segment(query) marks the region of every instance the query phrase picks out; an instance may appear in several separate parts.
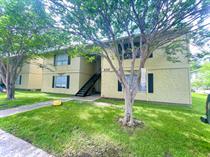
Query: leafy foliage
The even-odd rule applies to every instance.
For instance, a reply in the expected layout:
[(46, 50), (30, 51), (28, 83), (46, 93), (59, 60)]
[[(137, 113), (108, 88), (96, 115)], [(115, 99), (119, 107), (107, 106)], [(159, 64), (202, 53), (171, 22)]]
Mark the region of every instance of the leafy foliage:
[(196, 72), (196, 78), (193, 82), (193, 86), (196, 87), (200, 88), (201, 87), (206, 88), (204, 89), (208, 89), (210, 86), (210, 63), (207, 62), (203, 64)]
[(63, 32), (57, 30), (54, 26), (54, 21), (49, 15), (46, 11), (42, 1), (38, 0), (30, 0), (32, 1), (24, 0), (12, 0), (14, 1), (1, 0), (0, 3), (0, 40), (0, 78), (6, 86), (7, 89), (8, 99), (14, 99), (14, 91), (15, 81), (21, 70), (24, 64), (27, 60), (35, 57), (49, 50), (49, 48), (54, 49), (60, 47), (64, 42), (65, 33), (63, 36)]
[(28, 56), (33, 55), (37, 53), (42, 53), (50, 47), (54, 47), (55, 43), (59, 41), (56, 37), (57, 33), (53, 26), (53, 21), (50, 17), (45, 11), (44, 7), (41, 2), (42, 1), (36, 0), (31, 1), (23, 0), (7, 1), (1, 0), (0, 4), (0, 8), (2, 8), (2, 13), (0, 17), (0, 34), (1, 32), (0, 41), (0, 54), (1, 58), (3, 57), (24, 54)]

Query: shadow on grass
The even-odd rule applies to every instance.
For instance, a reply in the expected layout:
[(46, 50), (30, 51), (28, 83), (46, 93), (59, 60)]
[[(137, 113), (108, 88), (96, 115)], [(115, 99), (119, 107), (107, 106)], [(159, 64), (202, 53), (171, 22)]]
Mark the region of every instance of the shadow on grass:
[(183, 109), (183, 111), (172, 109), (170, 107), (147, 106), (144, 106), (148, 104), (134, 106), (134, 115), (138, 120), (143, 120), (145, 124), (145, 128), (130, 129), (124, 128), (119, 125), (117, 121), (118, 117), (123, 116), (123, 110), (117, 109), (113, 107), (98, 107), (91, 104), (90, 103), (71, 101), (59, 107), (47, 107), (40, 109), (5, 118), (0, 120), (0, 127), (52, 153), (58, 155), (63, 156), (83, 154), (95, 156), (110, 155), (119, 156), (122, 154), (126, 156), (164, 156), (164, 154), (171, 154), (174, 156), (207, 156), (210, 149), (210, 128), (204, 124), (200, 123), (199, 117), (196, 113)]

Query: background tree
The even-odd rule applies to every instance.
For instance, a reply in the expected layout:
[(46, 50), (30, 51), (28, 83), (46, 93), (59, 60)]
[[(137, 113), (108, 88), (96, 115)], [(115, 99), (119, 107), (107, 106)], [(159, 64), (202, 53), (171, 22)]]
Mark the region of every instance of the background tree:
[(209, 62), (205, 62), (207, 63), (202, 64), (200, 68), (195, 71), (194, 73), (196, 76), (196, 77), (193, 81), (192, 83), (193, 87), (198, 88), (209, 89), (210, 87), (210, 64)]
[(14, 99), (15, 89), (15, 82), (21, 70), (23, 65), (27, 62), (27, 60), (32, 58), (39, 54), (43, 53), (49, 47), (53, 48), (58, 37), (56, 31), (53, 27), (53, 22), (45, 11), (44, 5), (42, 4), (40, 0), (16, 0), (10, 1), (4, 0), (0, 0), (0, 78), (6, 86), (7, 90), (7, 99)]
[(191, 44), (191, 45), (196, 49), (191, 51), (193, 51), (190, 59), (191, 63), (191, 71), (192, 71), (196, 70), (200, 68), (202, 63), (201, 63), (205, 58), (206, 57), (210, 55), (210, 29), (205, 27), (198, 30), (197, 31), (190, 34)]
[[(96, 0), (90, 0), (86, 1), (82, 0), (59, 0), (55, 1), (51, 0), (51, 3), (48, 3), (48, 7), (54, 17), (61, 25), (60, 29), (67, 31), (71, 35), (76, 36), (79, 40), (75, 43), (87, 45), (91, 43), (99, 47), (101, 50), (98, 54), (106, 59), (115, 73), (118, 79), (121, 83), (124, 89), (125, 97), (125, 113), (124, 118), (120, 120), (124, 125), (133, 126), (136, 122), (133, 118), (133, 113), (132, 108), (137, 91), (141, 80), (142, 72), (149, 57), (152, 53), (157, 53), (156, 49), (160, 48), (167, 44), (167, 49), (166, 54), (169, 60), (176, 61), (175, 49), (182, 50), (176, 39), (179, 39), (185, 35), (196, 31), (205, 26), (200, 23), (203, 23), (203, 19), (207, 17), (209, 7), (209, 3), (205, 0)], [(130, 70), (129, 70), (131, 79), (126, 79), (124, 66), (123, 68), (124, 53), (129, 50), (131, 55)], [(140, 52), (140, 62), (135, 62)], [(138, 64), (138, 69), (135, 69), (135, 64)], [(128, 44), (127, 49), (123, 44)], [(139, 44), (135, 45), (137, 39)], [(173, 41), (173, 45), (169, 44)]]

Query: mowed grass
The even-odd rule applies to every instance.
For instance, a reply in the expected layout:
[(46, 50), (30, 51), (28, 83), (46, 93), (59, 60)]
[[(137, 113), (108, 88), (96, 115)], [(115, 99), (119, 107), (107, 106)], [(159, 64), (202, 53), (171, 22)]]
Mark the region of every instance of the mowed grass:
[[(123, 116), (123, 110), (118, 107), (99, 107), (89, 103), (73, 101), (66, 103), (62, 106), (58, 107), (47, 107), (24, 113), (1, 119), (0, 120), (0, 128), (26, 140), (35, 145), (57, 156), (105, 156), (154, 157), (208, 157), (210, 154), (210, 125), (205, 124), (200, 122), (200, 117), (204, 114), (206, 95), (193, 94), (193, 105), (190, 107), (177, 105), (161, 104), (137, 101), (134, 107), (135, 118), (144, 121), (145, 125), (144, 128), (140, 128), (130, 129), (120, 126), (117, 121), (120, 116)], [(124, 103), (120, 101), (103, 99), (98, 101), (104, 101), (116, 104), (118, 106)]]
[(4, 109), (13, 108), (11, 107), (16, 107), (24, 105), (29, 105), (35, 103), (51, 100), (60, 98), (69, 96), (70, 95), (60, 94), (52, 94), (44, 93), (36, 91), (27, 91), (17, 90), (15, 94), (15, 99), (11, 101), (7, 100), (6, 97), (6, 93), (0, 93), (0, 110)]

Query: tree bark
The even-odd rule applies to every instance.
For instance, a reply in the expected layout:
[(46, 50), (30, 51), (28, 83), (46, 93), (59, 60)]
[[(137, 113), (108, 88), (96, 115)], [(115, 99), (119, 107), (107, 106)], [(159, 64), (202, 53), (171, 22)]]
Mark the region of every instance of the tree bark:
[(11, 74), (9, 71), (6, 76), (6, 83), (7, 97), (8, 100), (12, 100), (15, 99), (15, 80), (16, 82), (15, 78), (17, 78)]
[(137, 77), (138, 78), (134, 79), (134, 72), (135, 68), (133, 63), (133, 66), (131, 68), (131, 73), (132, 79), (130, 81), (132, 82), (129, 82), (125, 83), (124, 90), (125, 88), (124, 97), (125, 101), (125, 105), (124, 112), (125, 110), (123, 121), (122, 120), (123, 125), (128, 126), (136, 126), (138, 123), (138, 121), (133, 118), (133, 106), (138, 89), (139, 85), (140, 83), (141, 85), (142, 73), (142, 69), (143, 69), (147, 59), (148, 53), (147, 49), (142, 49), (142, 54), (138, 71)]
[(133, 97), (131, 92), (128, 86), (125, 90), (125, 97), (124, 95), (125, 101), (125, 110), (124, 108), (125, 113), (124, 114), (123, 125), (131, 126), (134, 125), (133, 115), (132, 108), (134, 100), (134, 97)]
[(12, 100), (15, 99), (15, 85), (11, 84), (7, 85), (6, 84), (7, 90), (7, 98), (8, 100)]
[(23, 55), (19, 56), (9, 57), (3, 62), (0, 57), (0, 77), (5, 85), (6, 86), (7, 94), (7, 98), (8, 100), (12, 100), (15, 99), (15, 84), (16, 80), (22, 69), (24, 61), (26, 60), (26, 57)]

